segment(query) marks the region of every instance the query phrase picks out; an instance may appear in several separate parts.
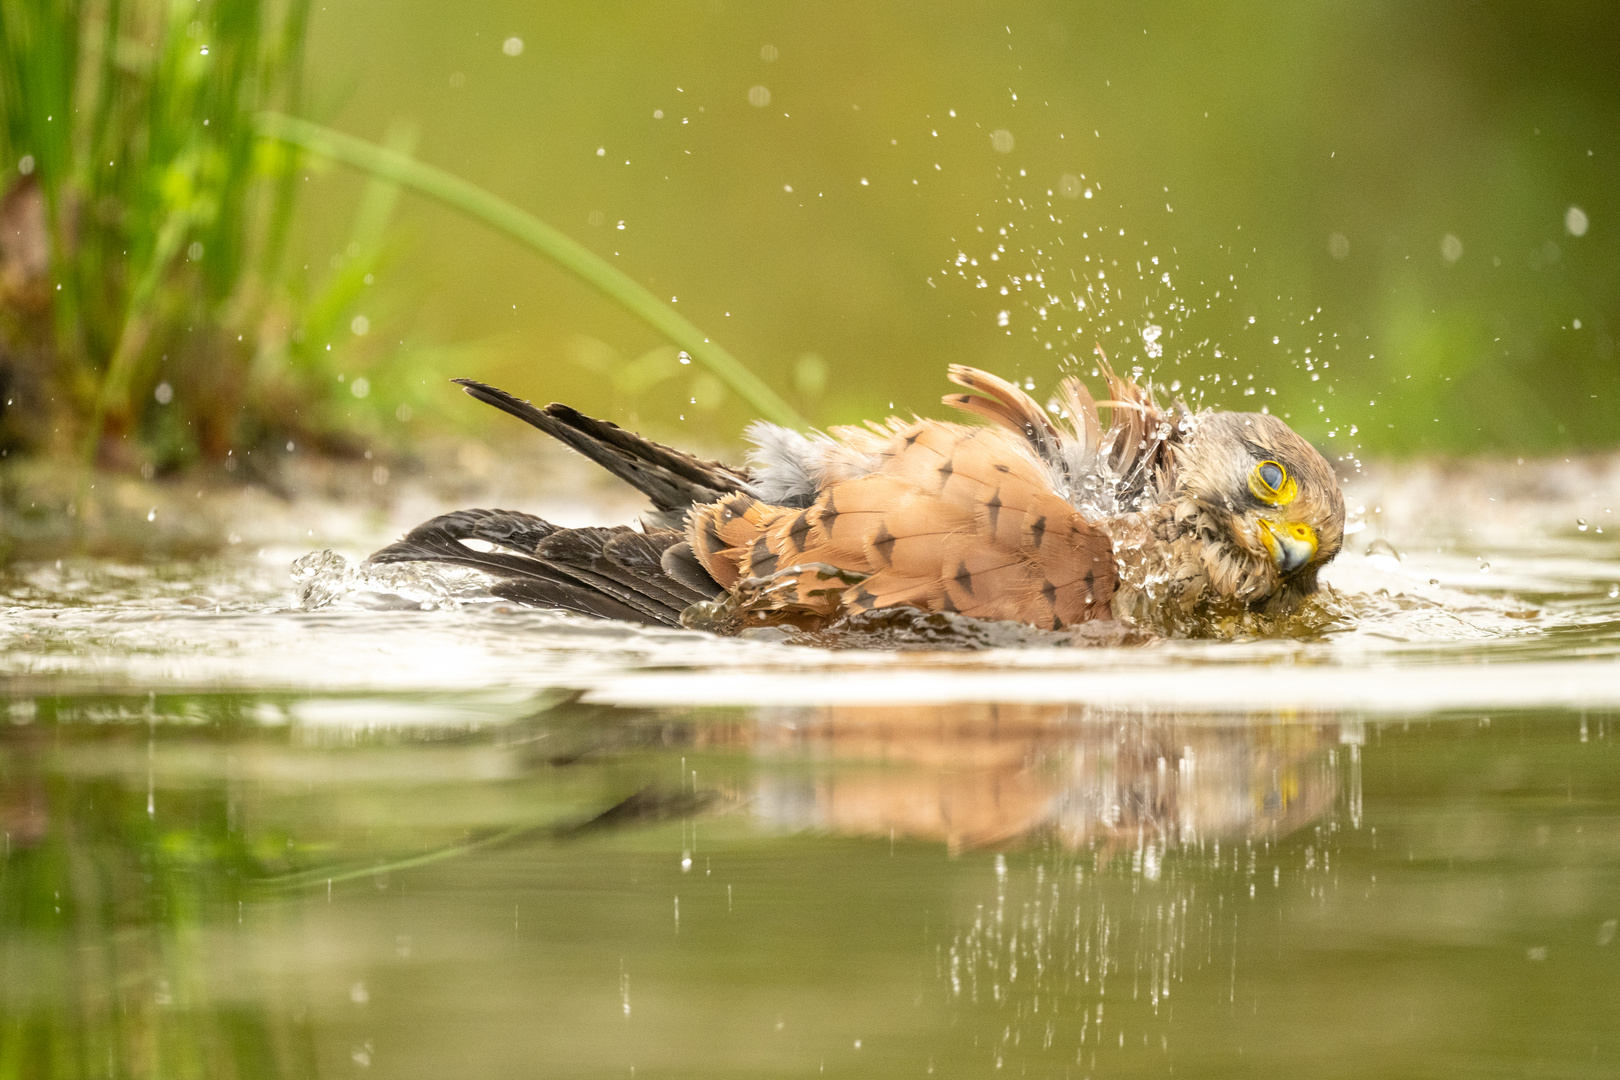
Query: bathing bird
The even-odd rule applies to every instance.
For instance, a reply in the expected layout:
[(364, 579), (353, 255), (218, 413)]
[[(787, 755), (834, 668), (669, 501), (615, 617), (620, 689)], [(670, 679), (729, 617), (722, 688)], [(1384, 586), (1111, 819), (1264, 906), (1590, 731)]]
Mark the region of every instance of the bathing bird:
[(1051, 631), (1109, 618), (1158, 629), (1187, 625), (1200, 611), (1289, 613), (1317, 588), (1317, 571), (1341, 550), (1345, 510), (1335, 473), (1318, 451), (1276, 416), (1161, 405), (1152, 387), (1115, 374), (1104, 357), (1098, 364), (1110, 397), (1096, 401), (1080, 378), (1065, 378), (1045, 409), (1016, 384), (972, 367), (950, 366), (947, 377), (964, 390), (942, 400), (981, 423), (902, 417), (806, 433), (759, 421), (746, 429), (751, 451), (741, 467), (700, 459), (555, 402), (542, 408), (480, 381), (456, 379), (468, 394), (553, 436), (645, 494), (653, 507), (637, 526), (565, 529), (521, 511), (472, 509), (436, 517), (370, 557), (373, 563), (427, 560), (473, 567), (493, 576), (492, 592), (515, 602), (642, 624), (734, 630), (774, 625), (820, 630), (865, 612), (901, 608), (1023, 623)]

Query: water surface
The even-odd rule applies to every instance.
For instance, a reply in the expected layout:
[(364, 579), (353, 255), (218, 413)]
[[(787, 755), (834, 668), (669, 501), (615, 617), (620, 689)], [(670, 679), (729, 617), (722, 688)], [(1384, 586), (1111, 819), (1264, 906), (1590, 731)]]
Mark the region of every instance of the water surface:
[(1031, 1076), (1320, 1074), (1613, 1076), (1620, 1072), (1620, 742), (1620, 550), (1604, 515), (1613, 469), (1388, 473), (1351, 487), (1364, 524), (1328, 575), (1336, 619), (1306, 636), (1096, 646), (994, 631), (986, 648), (829, 648), (620, 627), (488, 602), (471, 578), (357, 568), (359, 557), (400, 522), (315, 531), (270, 525), (211, 560), (37, 558), (8, 568), (0, 633), (7, 723), (0, 730), (0, 1076)]

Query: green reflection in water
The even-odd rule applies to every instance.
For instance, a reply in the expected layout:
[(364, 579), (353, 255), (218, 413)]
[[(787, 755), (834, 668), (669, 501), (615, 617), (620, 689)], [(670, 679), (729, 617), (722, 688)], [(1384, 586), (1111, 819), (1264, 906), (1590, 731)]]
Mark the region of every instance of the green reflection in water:
[(172, 694), (14, 699), (1, 739), (0, 1076), (489, 1076), (946, 1075), (1245, 1075), (1303, 1067), (1320, 1074), (1612, 1073), (1620, 1061), (1612, 1014), (1620, 988), (1620, 813), (1614, 716), (1553, 714), (1366, 724), (1332, 715), (1227, 718), (1038, 706), (631, 712), (544, 701), (518, 720), (427, 699)]

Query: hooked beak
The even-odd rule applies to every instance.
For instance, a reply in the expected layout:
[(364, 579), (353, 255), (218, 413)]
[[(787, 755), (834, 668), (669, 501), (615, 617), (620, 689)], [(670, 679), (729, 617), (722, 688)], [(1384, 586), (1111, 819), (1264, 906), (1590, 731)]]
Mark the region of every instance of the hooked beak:
[(1308, 525), (1301, 523), (1278, 523), (1262, 518), (1257, 524), (1260, 538), (1281, 574), (1285, 576), (1301, 568), (1313, 559), (1318, 549), (1318, 542), (1314, 530)]

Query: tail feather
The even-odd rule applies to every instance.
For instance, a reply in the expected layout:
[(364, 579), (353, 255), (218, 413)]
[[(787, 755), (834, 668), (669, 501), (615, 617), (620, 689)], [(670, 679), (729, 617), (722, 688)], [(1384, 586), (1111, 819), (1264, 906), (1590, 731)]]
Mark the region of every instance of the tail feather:
[(748, 475), (717, 462), (707, 461), (652, 441), (607, 422), (587, 416), (557, 402), (542, 409), (501, 389), (469, 379), (454, 379), (471, 396), (516, 417), (554, 437), (648, 496), (658, 513), (657, 524), (677, 528), (691, 505), (714, 502), (731, 492), (752, 492)]

